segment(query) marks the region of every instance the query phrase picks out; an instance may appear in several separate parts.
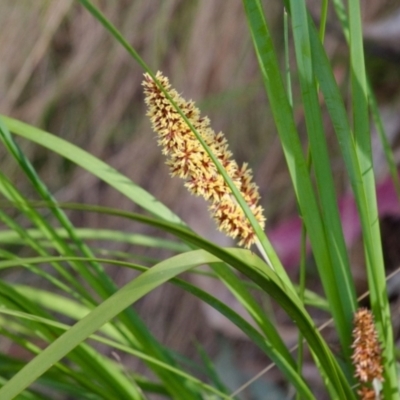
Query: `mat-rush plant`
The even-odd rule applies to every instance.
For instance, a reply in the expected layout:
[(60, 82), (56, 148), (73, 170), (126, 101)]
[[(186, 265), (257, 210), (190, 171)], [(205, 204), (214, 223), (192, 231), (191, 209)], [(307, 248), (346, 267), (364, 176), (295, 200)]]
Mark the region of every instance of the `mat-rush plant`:
[[(164, 205), (109, 166), (76, 146), (46, 132), (5, 116), (1, 116), (0, 133), (3, 144), (31, 182), (42, 201), (29, 202), (6, 175), (0, 173), (0, 190), (8, 205), (0, 210), (0, 217), (7, 229), (0, 232), (2, 243), (14, 243), (31, 249), (35, 257), (23, 258), (4, 250), (0, 252), (2, 269), (21, 267), (54, 285), (54, 292), (0, 281), (1, 334), (36, 356), (26, 363), (10, 355), (2, 354), (0, 399), (41, 399), (50, 398), (41, 389), (46, 386), (78, 399), (145, 399), (155, 392), (174, 399), (233, 398), (208, 366), (209, 383), (201, 382), (179, 362), (175, 354), (156, 340), (130, 306), (136, 301), (162, 284), (171, 282), (209, 304), (229, 319), (275, 363), (296, 391), (298, 398), (311, 399), (316, 398), (301, 372), (301, 366), (287, 348), (275, 326), (250, 293), (247, 281), (238, 277), (233, 270), (239, 271), (261, 290), (273, 298), (294, 321), (308, 346), (331, 399), (356, 399), (358, 391), (364, 398), (371, 395), (371, 387), (358, 389), (354, 375), (381, 381), (383, 398), (399, 399), (393, 342), (377, 213), (368, 122), (368, 95), (363, 56), (359, 0), (349, 0), (347, 11), (340, 0), (334, 2), (350, 47), (352, 90), (352, 126), (349, 120), (321, 40), (302, 0), (285, 1), (285, 6), (291, 19), (297, 66), (316, 187), (312, 186), (309, 169), (299, 139), (288, 95), (285, 89), (262, 6), (259, 0), (242, 0), (265, 87), (285, 156), (301, 214), (341, 346), (340, 354), (333, 353), (318, 330), (305, 307), (307, 300), (291, 282), (262, 229), (264, 220), (257, 204), (258, 196), (247, 172), (232, 161), (223, 136), (214, 134), (192, 103), (186, 103), (171, 90), (165, 78), (152, 72), (136, 52), (103, 14), (87, 0), (80, 0), (81, 4), (112, 34), (147, 73), (145, 86), (154, 124), (168, 134), (171, 127), (186, 135), (186, 141), (176, 148), (169, 163), (177, 174), (183, 175), (192, 190), (212, 200), (211, 211), (222, 226), (248, 246), (255, 241), (261, 253), (262, 259), (247, 250), (222, 248), (198, 236)], [(360, 338), (360, 324), (356, 323), (353, 342), (353, 317), (358, 307), (337, 206), (317, 91), (322, 93), (336, 133), (357, 204), (362, 227), (372, 309), (376, 328), (367, 322), (372, 335)], [(143, 208), (150, 216), (92, 206), (58, 204), (16, 142), (10, 132), (55, 152), (95, 175)], [(148, 267), (130, 262), (95, 257), (96, 250), (85, 243), (83, 239), (105, 237), (109, 240), (121, 240), (121, 232), (93, 232), (74, 228), (62, 209), (75, 209), (108, 214), (156, 227), (175, 236), (180, 242), (123, 234), (125, 241), (174, 250), (176, 255)], [(176, 277), (202, 264), (209, 264), (214, 273), (243, 305), (255, 323), (250, 324), (231, 309), (204, 291)], [(125, 372), (120, 365), (98, 352), (92, 344), (97, 341), (142, 359), (157, 377), (158, 382)], [(119, 290), (103, 270), (104, 262), (141, 271), (140, 275)], [(372, 365), (378, 374), (360, 373), (359, 360), (369, 362), (368, 347), (359, 347), (358, 342), (369, 343), (373, 337), (372, 349), (383, 352), (374, 356)], [(212, 194), (202, 186), (193, 186), (199, 176), (197, 161), (208, 168), (201, 177), (217, 184), (218, 194)], [(31, 223), (30, 229), (6, 212), (15, 209)], [(61, 314), (77, 322), (71, 327), (58, 321), (55, 314)], [(166, 110), (174, 117), (171, 125), (156, 118)], [(183, 150), (190, 149), (189, 170), (182, 164)], [(232, 211), (235, 218), (226, 219), (220, 204)], [(41, 209), (51, 214), (55, 222), (48, 222)], [(42, 269), (41, 264), (51, 265), (55, 273)], [(155, 111), (153, 101), (160, 101), (163, 105)], [(173, 145), (163, 142), (168, 154)]]

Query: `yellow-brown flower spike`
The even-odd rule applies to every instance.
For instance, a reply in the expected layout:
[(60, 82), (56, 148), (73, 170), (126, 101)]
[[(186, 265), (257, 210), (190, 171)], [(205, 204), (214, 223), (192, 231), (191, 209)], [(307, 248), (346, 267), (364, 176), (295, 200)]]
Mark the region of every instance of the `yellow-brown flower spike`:
[(359, 308), (354, 316), (353, 343), (352, 345), (353, 351), (352, 359), (355, 370), (355, 377), (360, 381), (361, 385), (358, 394), (362, 400), (373, 399), (377, 398), (374, 388), (370, 385), (376, 380), (382, 382), (383, 378), (382, 351), (380, 346), (376, 329), (371, 311), (365, 308)]
[[(229, 236), (239, 239), (239, 244), (249, 248), (255, 241), (255, 234), (248, 220), (232, 194), (230, 189), (217, 169), (209, 156), (182, 117), (175, 109), (169, 100), (149, 75), (145, 73), (143, 83), (146, 103), (148, 110), (147, 114), (151, 120), (153, 129), (158, 135), (158, 144), (163, 148), (161, 152), (167, 156), (167, 164), (170, 168), (172, 176), (178, 176), (186, 181), (185, 185), (192, 194), (203, 196), (210, 204), (210, 211), (220, 230), (224, 231)], [(217, 158), (242, 194), (260, 225), (263, 229), (265, 221), (262, 208), (258, 203), (260, 198), (257, 185), (253, 183), (251, 170), (245, 164), (240, 168), (232, 158), (232, 153), (229, 151), (227, 141), (221, 132), (217, 134), (211, 129), (209, 118), (200, 116), (200, 111), (196, 108), (193, 102), (184, 100), (170, 85), (168, 79), (158, 72), (156, 78), (181, 110)]]

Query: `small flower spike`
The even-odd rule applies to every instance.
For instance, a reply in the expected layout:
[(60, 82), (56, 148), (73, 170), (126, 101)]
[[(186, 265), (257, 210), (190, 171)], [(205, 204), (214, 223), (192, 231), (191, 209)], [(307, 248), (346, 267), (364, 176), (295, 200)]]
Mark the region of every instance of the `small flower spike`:
[[(210, 204), (210, 211), (220, 230), (233, 238), (239, 238), (239, 245), (249, 248), (255, 241), (255, 235), (251, 225), (222, 177), (209, 156), (181, 116), (175, 109), (162, 91), (148, 74), (145, 74), (143, 84), (146, 104), (153, 129), (158, 135), (158, 143), (162, 148), (162, 153), (167, 156), (167, 164), (170, 168), (171, 175), (180, 177), (186, 181), (185, 185), (191, 193), (205, 198)], [(206, 117), (201, 117), (200, 112), (195, 106), (193, 101), (185, 101), (170, 85), (168, 79), (158, 72), (156, 78), (188, 119), (220, 162), (243, 196), (260, 225), (264, 228), (265, 220), (262, 207), (258, 203), (260, 198), (257, 185), (252, 180), (252, 174), (246, 163), (240, 168), (232, 158), (232, 153), (229, 151), (227, 141), (221, 132), (216, 134), (210, 126), (210, 120)]]
[(374, 324), (373, 316), (371, 311), (365, 308), (360, 308), (355, 314), (354, 318), (353, 341), (352, 347), (353, 349), (352, 361), (355, 368), (355, 377), (360, 381), (361, 385), (358, 392), (360, 399), (365, 400), (379, 398), (379, 394), (377, 394), (374, 387), (372, 387), (376, 380), (382, 383), (383, 379), (382, 351), (378, 339), (376, 328)]

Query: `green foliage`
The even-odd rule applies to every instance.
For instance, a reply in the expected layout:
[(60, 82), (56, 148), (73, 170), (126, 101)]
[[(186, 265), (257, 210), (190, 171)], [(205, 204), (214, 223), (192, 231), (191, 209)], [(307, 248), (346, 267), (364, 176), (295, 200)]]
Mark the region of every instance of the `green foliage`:
[[(348, 254), (341, 225), (324, 126), (318, 96), (322, 94), (335, 131), (361, 220), (371, 302), (384, 355), (384, 399), (398, 399), (398, 388), (394, 347), (379, 230), (369, 130), (369, 104), (378, 126), (393, 177), (397, 178), (390, 148), (387, 144), (373, 95), (367, 87), (362, 44), (362, 30), (358, 0), (348, 1), (348, 15), (340, 0), (334, 2), (350, 48), (353, 120), (351, 124), (322, 42), (326, 20), (321, 23), (319, 34), (302, 0), (285, 1), (291, 24), (298, 76), (312, 162), (308, 163), (304, 154), (293, 114), (291, 93), (286, 90), (261, 0), (243, 0), (243, 5), (265, 89), (274, 118), (306, 233), (309, 239), (326, 299), (308, 291), (299, 292), (233, 181), (186, 116), (160, 86), (211, 158), (249, 220), (257, 236), (262, 258), (246, 250), (221, 247), (198, 236), (173, 212), (148, 192), (99, 159), (62, 138), (4, 115), (0, 119), (0, 137), (9, 157), (13, 158), (32, 186), (40, 201), (29, 201), (5, 172), (0, 172), (0, 192), (4, 198), (0, 219), (6, 228), (0, 231), (0, 242), (14, 249), (21, 247), (29, 248), (34, 256), (24, 257), (16, 251), (0, 250), (0, 270), (22, 269), (48, 283), (52, 290), (31, 287), (10, 281), (0, 281), (0, 333), (34, 357), (27, 363), (5, 354), (0, 355), (0, 399), (44, 399), (48, 390), (83, 399), (145, 399), (156, 393), (175, 399), (232, 399), (227, 387), (222, 383), (209, 357), (201, 350), (205, 366), (201, 369), (204, 379), (187, 369), (176, 354), (157, 340), (131, 306), (149, 293), (168, 282), (179, 287), (215, 309), (229, 320), (276, 364), (300, 398), (315, 399), (313, 391), (274, 323), (272, 315), (267, 314), (257, 301), (259, 295), (272, 298), (294, 322), (309, 349), (331, 399), (356, 399), (351, 362), (352, 317), (358, 307)], [(84, 204), (59, 204), (38, 174), (16, 139), (16, 135), (64, 158), (95, 176), (141, 208), (141, 214)], [(144, 225), (172, 235), (173, 240), (116, 231), (76, 228), (68, 218), (66, 210), (97, 213)], [(161, 260), (148, 259), (142, 264), (132, 263), (133, 253), (122, 260), (111, 250), (105, 259), (86, 241), (99, 240), (122, 241), (144, 247), (167, 250), (174, 254)], [(212, 278), (221, 281), (246, 311), (250, 322), (209, 293), (181, 278), (184, 272), (202, 273), (198, 267), (205, 264), (210, 266)], [(79, 0), (82, 5), (157, 83), (154, 73), (108, 18), (88, 0)], [(332, 351), (312, 319), (306, 304), (315, 304), (331, 314), (341, 346), (341, 355)], [(141, 359), (157, 379), (151, 380), (144, 376), (125, 371), (121, 365), (98, 350), (98, 343)], [(111, 280), (103, 265), (135, 270), (141, 273), (120, 288)], [(22, 218), (11, 218), (11, 211)]]

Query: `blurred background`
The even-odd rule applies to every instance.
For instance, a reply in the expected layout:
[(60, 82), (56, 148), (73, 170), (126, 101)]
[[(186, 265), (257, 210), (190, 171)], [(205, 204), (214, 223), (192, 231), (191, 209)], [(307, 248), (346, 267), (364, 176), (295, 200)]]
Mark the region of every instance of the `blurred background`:
[[(190, 196), (179, 179), (171, 179), (145, 113), (141, 84), (143, 71), (84, 8), (73, 0), (1, 0), (0, 9), (0, 112), (44, 129), (81, 147), (113, 166), (162, 201), (199, 233), (223, 245), (234, 245), (216, 230), (203, 200)], [(269, 108), (240, 0), (206, 0), (196, 1), (174, 0), (115, 0), (95, 2), (155, 72), (160, 69), (184, 98), (195, 100), (204, 115), (208, 116), (215, 131), (223, 131), (238, 163), (248, 162), (253, 169), (255, 180), (259, 186), (267, 220), (266, 229), (294, 278), (298, 259), (299, 235), (296, 204), (285, 162)], [(200, 342), (212, 356), (227, 382), (234, 389), (269, 363), (263, 356), (221, 317), (196, 302), (190, 295), (165, 284), (135, 306), (155, 335), (166, 345), (196, 359), (195, 341)], [(362, 2), (367, 69), (397, 163), (400, 156), (400, 0), (371, 0)], [(79, 202), (139, 211), (135, 205), (87, 173), (58, 156), (23, 140), (19, 143), (59, 202)], [(400, 264), (400, 213), (398, 203), (388, 180), (388, 172), (376, 134), (372, 130), (380, 203), (385, 204), (381, 212), (386, 260), (390, 270)], [(348, 51), (336, 16), (330, 7), (325, 44), (344, 97), (349, 93)], [(93, 213), (67, 212), (73, 222), (80, 227), (116, 229), (158, 235), (157, 231)], [(345, 204), (349, 197), (349, 186), (330, 122), (326, 117), (326, 127), (339, 199)], [(264, 6), (279, 56), (283, 65), (283, 8), (281, 0), (264, 0)], [(271, 398), (283, 399), (277, 370), (273, 369), (247, 391), (248, 398), (260, 399), (267, 386)], [(0, 146), (0, 167), (29, 199), (34, 192), (12, 160)], [(362, 248), (356, 230), (349, 241), (354, 269), (362, 292), (364, 285)], [(299, 93), (293, 51), (290, 47), (295, 117), (306, 148), (305, 126), (302, 109), (298, 106)], [(219, 285), (208, 278), (192, 278), (229, 304), (233, 298)], [(285, 326), (286, 319), (278, 313), (277, 317), (288, 344), (295, 343), (297, 332)], [(120, 285), (132, 278), (132, 272), (113, 267), (109, 271)], [(308, 0), (309, 8), (315, 22), (319, 22), (320, 0)], [(126, 247), (102, 242), (101, 246), (123, 251), (131, 251)], [(315, 373), (305, 365), (305, 373), (312, 380)], [(154, 256), (144, 249), (134, 249), (144, 256)], [(310, 275), (312, 280), (313, 269), (311, 260)], [(317, 282), (312, 289), (319, 290)]]

